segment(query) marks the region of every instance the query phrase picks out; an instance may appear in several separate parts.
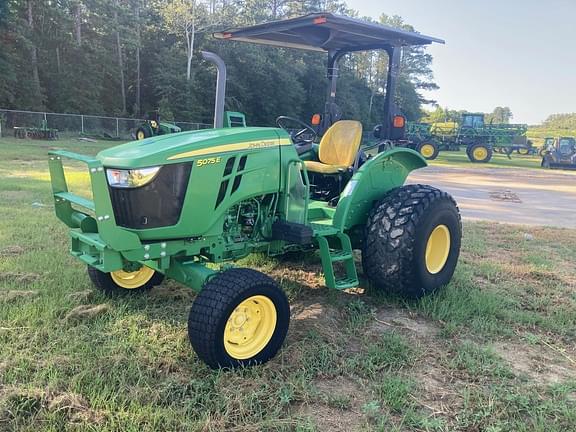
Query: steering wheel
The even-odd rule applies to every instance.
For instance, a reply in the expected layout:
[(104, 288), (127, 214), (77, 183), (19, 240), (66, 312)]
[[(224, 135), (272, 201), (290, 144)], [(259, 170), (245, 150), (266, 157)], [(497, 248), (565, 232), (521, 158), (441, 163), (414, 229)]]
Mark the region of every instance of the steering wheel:
[[(306, 123), (298, 119), (292, 117), (286, 116), (279, 116), (276, 120), (277, 126), (285, 130), (289, 133), (292, 140), (301, 144), (309, 144), (313, 143), (316, 139), (318, 135), (314, 128)], [(301, 127), (301, 129), (297, 131), (293, 129), (288, 127), (288, 122), (293, 122)]]

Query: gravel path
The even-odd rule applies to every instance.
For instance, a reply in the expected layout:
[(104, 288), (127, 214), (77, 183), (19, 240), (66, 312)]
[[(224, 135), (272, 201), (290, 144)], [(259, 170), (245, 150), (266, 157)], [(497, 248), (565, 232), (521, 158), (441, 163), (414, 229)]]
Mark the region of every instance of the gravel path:
[(432, 185), (451, 193), (458, 203), (463, 217), (472, 220), (487, 220), (507, 223), (533, 225), (542, 225), (569, 228), (576, 228), (576, 172), (539, 170), (515, 168), (492, 168), (476, 165), (472, 168), (431, 166), (427, 168), (415, 171), (408, 177), (408, 183), (422, 183)]

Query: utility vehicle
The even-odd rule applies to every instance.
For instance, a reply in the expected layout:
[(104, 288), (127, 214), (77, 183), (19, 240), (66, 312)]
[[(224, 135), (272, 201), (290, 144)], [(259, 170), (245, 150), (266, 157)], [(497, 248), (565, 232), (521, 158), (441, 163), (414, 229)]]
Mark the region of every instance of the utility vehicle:
[[(363, 272), (374, 288), (412, 298), (431, 293), (450, 281), (458, 259), (461, 239), (461, 220), (455, 201), (446, 193), (426, 185), (403, 185), (410, 171), (426, 166), (425, 160), (414, 150), (393, 147), (394, 140), (403, 138), (405, 121), (394, 104), (394, 92), (402, 46), (430, 44), (438, 39), (327, 13), (319, 13), (215, 34), (218, 39), (242, 41), (328, 53), (328, 100), (318, 122), (323, 137), (316, 143), (317, 129), (298, 119), (278, 117), (278, 127), (244, 127), (243, 119), (224, 125), (224, 101), (226, 74), (224, 62), (214, 53), (202, 53), (218, 67), (214, 129), (178, 133), (135, 141), (102, 151), (94, 158), (63, 151), (51, 151), (49, 162), (56, 214), (70, 229), (71, 253), (87, 265), (90, 280), (106, 293), (142, 292), (170, 277), (198, 292), (190, 311), (188, 325), (189, 339), (199, 358), (213, 368), (261, 364), (276, 355), (288, 331), (290, 310), (285, 294), (273, 279), (253, 269), (222, 266), (219, 270), (206, 264), (234, 261), (256, 251), (273, 257), (292, 252), (319, 252), (327, 288), (341, 290), (359, 286), (353, 249), (361, 249)], [(378, 49), (386, 51), (390, 57), (383, 124), (376, 129), (376, 144), (361, 149), (362, 123), (351, 120), (342, 120), (335, 102), (339, 59), (349, 52)], [(62, 164), (64, 157), (87, 163), (92, 184), (93, 202), (68, 192)]]
[(553, 145), (546, 148), (542, 157), (541, 165), (543, 168), (572, 169), (576, 169), (576, 138), (572, 137), (561, 137), (554, 141)]
[(181, 132), (181, 128), (171, 123), (160, 121), (160, 114), (158, 110), (146, 113), (144, 121), (137, 127), (135, 134), (135, 139), (140, 140), (155, 136)]
[(552, 137), (546, 137), (545, 136), (543, 145), (539, 150), (538, 154), (542, 157), (548, 152), (552, 151), (555, 147), (556, 143), (556, 138)]

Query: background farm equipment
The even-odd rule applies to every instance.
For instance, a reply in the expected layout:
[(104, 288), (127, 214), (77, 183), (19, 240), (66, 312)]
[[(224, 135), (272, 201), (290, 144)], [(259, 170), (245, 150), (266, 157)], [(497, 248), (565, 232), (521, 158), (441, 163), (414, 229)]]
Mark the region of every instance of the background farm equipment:
[(488, 162), (491, 158), (494, 151), (510, 155), (515, 149), (521, 154), (528, 154), (532, 151), (532, 143), (526, 139), (527, 125), (521, 124), (485, 124), (484, 113), (464, 113), (459, 122), (415, 123), (408, 123), (407, 133), (408, 146), (418, 151), (427, 159), (435, 159), (439, 151), (454, 150), (459, 150), (461, 146), (465, 146), (467, 155), (471, 162)]
[(54, 140), (58, 139), (58, 130), (53, 128), (48, 128), (46, 120), (42, 120), (40, 127), (14, 127), (14, 137), (24, 139), (28, 138), (33, 139), (37, 139)]
[(547, 152), (551, 152), (555, 147), (556, 143), (556, 138), (552, 137), (545, 137), (544, 140), (543, 146), (539, 149), (539, 155), (543, 157)]
[(171, 123), (165, 122), (160, 122), (160, 115), (158, 111), (153, 111), (146, 114), (145, 120), (137, 129), (135, 133), (135, 137), (138, 141), (149, 137), (181, 132), (181, 128)]
[(541, 165), (543, 168), (554, 169), (568, 169), (572, 170), (576, 169), (576, 138), (572, 137), (562, 137), (554, 141), (553, 146), (546, 148), (543, 155)]

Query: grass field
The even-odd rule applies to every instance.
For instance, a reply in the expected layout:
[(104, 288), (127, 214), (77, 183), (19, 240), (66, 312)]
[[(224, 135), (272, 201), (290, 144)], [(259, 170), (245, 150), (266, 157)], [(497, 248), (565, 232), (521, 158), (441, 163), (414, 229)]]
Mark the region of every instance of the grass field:
[[(213, 371), (204, 366), (191, 350), (186, 333), (187, 314), (194, 297), (191, 291), (170, 281), (143, 296), (108, 299), (91, 287), (84, 267), (69, 255), (66, 229), (53, 215), (45, 152), (54, 145), (94, 154), (102, 145), (76, 141), (42, 142), (0, 140), (0, 323), (0, 431), (269, 431), (567, 431), (576, 429), (576, 231), (545, 228), (526, 228), (484, 223), (465, 223), (462, 256), (452, 283), (435, 296), (408, 303), (373, 292), (363, 280), (362, 289), (349, 293), (328, 291), (323, 285), (319, 258), (314, 255), (284, 262), (253, 255), (240, 264), (266, 271), (282, 285), (292, 302), (292, 321), (286, 344), (276, 359), (261, 367), (230, 372)], [(68, 180), (81, 192), (87, 192), (86, 175), (75, 165)], [(69, 313), (80, 305), (85, 305), (84, 313)]]
[(528, 156), (513, 153), (509, 159), (506, 155), (494, 153), (490, 162), (485, 164), (471, 163), (468, 158), (463, 147), (460, 151), (441, 151), (438, 156), (434, 161), (430, 161), (430, 165), (451, 166), (480, 169), (501, 167), (508, 168), (514, 167), (521, 168), (540, 169), (541, 157), (532, 155)]
[(576, 137), (576, 130), (564, 129), (552, 129), (544, 127), (530, 127), (527, 133), (527, 137), (534, 142), (534, 145), (538, 146), (542, 146), (546, 137), (556, 137), (554, 138), (563, 137)]

